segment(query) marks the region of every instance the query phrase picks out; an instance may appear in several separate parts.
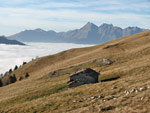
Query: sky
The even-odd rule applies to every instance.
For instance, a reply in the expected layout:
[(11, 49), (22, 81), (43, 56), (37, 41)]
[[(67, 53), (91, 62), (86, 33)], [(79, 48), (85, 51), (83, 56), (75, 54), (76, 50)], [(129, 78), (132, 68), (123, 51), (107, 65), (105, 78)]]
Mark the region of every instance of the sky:
[(57, 53), (61, 51), (67, 50), (73, 48), (79, 48), (84, 47), (91, 46), (93, 45), (83, 44), (78, 44), (64, 43), (58, 44), (60, 43), (25, 43), (27, 44), (26, 46), (14, 45), (10, 45), (0, 44), (0, 74), (5, 72), (8, 71), (10, 70), (8, 69), (14, 69), (15, 65), (19, 66), (22, 65), (23, 62), (28, 62), (35, 58), (49, 55)]
[(0, 0), (0, 35), (4, 35), (8, 36), (24, 30), (27, 29), (33, 29), (40, 28), (46, 30), (54, 30), (58, 32), (71, 30), (80, 28), (88, 22), (91, 22), (99, 26), (104, 23), (112, 24), (123, 28), (130, 26), (138, 26), (138, 27), (150, 29), (150, 0)]

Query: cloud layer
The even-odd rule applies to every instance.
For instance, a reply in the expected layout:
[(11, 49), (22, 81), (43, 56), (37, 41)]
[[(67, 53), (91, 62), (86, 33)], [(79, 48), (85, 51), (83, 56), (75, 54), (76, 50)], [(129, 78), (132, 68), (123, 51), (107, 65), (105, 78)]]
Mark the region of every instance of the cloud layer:
[(28, 46), (11, 45), (0, 44), (0, 74), (5, 72), (9, 70), (10, 68), (14, 68), (16, 64), (17, 66), (22, 65), (23, 61), (27, 61), (27, 62), (32, 60), (32, 58), (40, 57), (42, 56), (46, 56), (52, 54), (58, 53), (58, 52), (72, 48), (76, 48), (89, 46), (91, 45), (76, 44), (60, 43), (62, 44), (58, 43), (28, 43), (27, 42)]
[(103, 0), (60, 0), (47, 0), (1, 0), (0, 9), (0, 35), (10, 35), (25, 29), (30, 29), (41, 28), (47, 30), (54, 29), (52, 30), (61, 31), (66, 31), (72, 29), (79, 28), (89, 21), (99, 25), (103, 23), (112, 23), (117, 26), (125, 27), (130, 26), (137, 26), (145, 28), (150, 28), (150, 22), (149, 24), (150, 14), (150, 1), (148, 0), (125, 0), (127, 1), (121, 0), (113, 0), (109, 1)]

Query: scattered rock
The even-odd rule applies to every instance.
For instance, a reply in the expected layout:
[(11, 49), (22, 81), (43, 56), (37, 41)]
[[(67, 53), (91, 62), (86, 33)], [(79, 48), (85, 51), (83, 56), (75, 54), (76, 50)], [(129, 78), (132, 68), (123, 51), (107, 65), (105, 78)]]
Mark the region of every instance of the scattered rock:
[(136, 93), (144, 91), (150, 88), (149, 84), (148, 86), (142, 87), (138, 89), (135, 88), (130, 91), (125, 90), (124, 92), (126, 96), (127, 95), (128, 95), (132, 93)]
[(141, 101), (142, 100), (146, 97), (142, 96), (144, 97), (141, 97)]
[(92, 100), (90, 99), (92, 98), (87, 98), (88, 101)]
[(93, 97), (83, 98), (84, 101), (88, 100), (86, 101), (91, 101), (95, 100), (102, 99), (105, 97), (103, 96), (91, 96)]
[(109, 107), (105, 107), (100, 110), (103, 112), (115, 109), (115, 107), (113, 106), (107, 106)]
[(127, 91), (124, 92), (126, 96), (130, 94), (129, 91), (125, 90)]
[(117, 89), (117, 87), (115, 86), (110, 89)]
[(111, 95), (107, 97), (106, 100), (110, 100), (116, 98), (115, 96)]
[(138, 92), (137, 89), (135, 89), (135, 88), (131, 90), (130, 93), (133, 93)]
[(108, 59), (104, 58), (103, 60), (102, 58), (102, 63), (104, 63), (106, 65), (111, 65), (112, 63), (113, 62)]
[(138, 90), (136, 88), (135, 93), (138, 93)]
[(117, 99), (117, 97), (112, 98), (115, 99)]
[(95, 99), (95, 97), (91, 97), (90, 96), (91, 100)]
[(73, 100), (73, 103), (84, 102), (81, 100)]
[(68, 81), (68, 87), (70, 88), (79, 86), (85, 84), (97, 83), (98, 81), (98, 79), (99, 73), (89, 68), (87, 68), (85, 69), (80, 71), (76, 73), (71, 75), (70, 77), (70, 81)]
[(150, 89), (150, 85), (147, 85), (147, 89)]
[(107, 100), (103, 99), (102, 98), (102, 102), (105, 102)]
[(140, 88), (139, 91), (143, 91), (143, 88)]
[(143, 91), (147, 89), (147, 87), (142, 87), (144, 88), (140, 88), (139, 91)]
[(98, 96), (98, 99), (104, 98), (104, 96)]
[(73, 100), (73, 103), (76, 103), (77, 101), (78, 100)]
[(98, 99), (98, 97), (97, 96), (93, 96), (86, 99), (87, 100), (91, 101), (90, 100)]

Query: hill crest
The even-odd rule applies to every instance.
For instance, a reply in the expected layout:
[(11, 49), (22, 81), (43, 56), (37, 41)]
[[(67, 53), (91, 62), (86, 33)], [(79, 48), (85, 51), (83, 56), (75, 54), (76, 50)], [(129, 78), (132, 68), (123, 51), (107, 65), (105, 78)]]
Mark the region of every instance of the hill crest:
[[(10, 85), (5, 86), (0, 88), (0, 111), (7, 112), (47, 112), (66, 112), (70, 113), (85, 112), (113, 112), (150, 112), (150, 106), (149, 108), (150, 99), (149, 101), (150, 95), (150, 80), (149, 82), (150, 70), (150, 31), (146, 31), (134, 35), (128, 36), (99, 45), (91, 47), (84, 48), (72, 49), (65, 51), (52, 55), (38, 58), (22, 66), (13, 72), (12, 75), (15, 74), (18, 80), (20, 76), (24, 76), (28, 72), (30, 76), (27, 78)], [(72, 89), (68, 89), (66, 84), (69, 79), (69, 75), (73, 72), (85, 67), (86, 66), (91, 67), (94, 71), (100, 72), (99, 80), (111, 77), (117, 76), (121, 77), (119, 79), (112, 81), (104, 82), (100, 82), (95, 84), (85, 85)], [(96, 62), (100, 59), (104, 59), (102, 58), (110, 59), (113, 63), (109, 65), (101, 65)], [(49, 77), (49, 74), (54, 71), (58, 71), (57, 72), (60, 76)]]
[(4, 44), (17, 45), (25, 45), (25, 44), (16, 40), (10, 40), (8, 39), (4, 36), (0, 36), (0, 44)]

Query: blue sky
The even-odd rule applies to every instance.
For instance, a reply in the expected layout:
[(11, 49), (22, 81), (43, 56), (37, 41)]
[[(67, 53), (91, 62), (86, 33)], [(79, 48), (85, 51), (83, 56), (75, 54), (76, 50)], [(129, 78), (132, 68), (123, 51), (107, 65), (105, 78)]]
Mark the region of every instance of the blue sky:
[(82, 27), (84, 25), (88, 22), (91, 22), (99, 26), (100, 25), (104, 23), (111, 23), (116, 26), (120, 26), (120, 27), (124, 28), (128, 26), (136, 26), (150, 29), (150, 0), (0, 0), (0, 35), (10, 35), (21, 31), (27, 29), (32, 29), (41, 28), (45, 30), (65, 31)]

